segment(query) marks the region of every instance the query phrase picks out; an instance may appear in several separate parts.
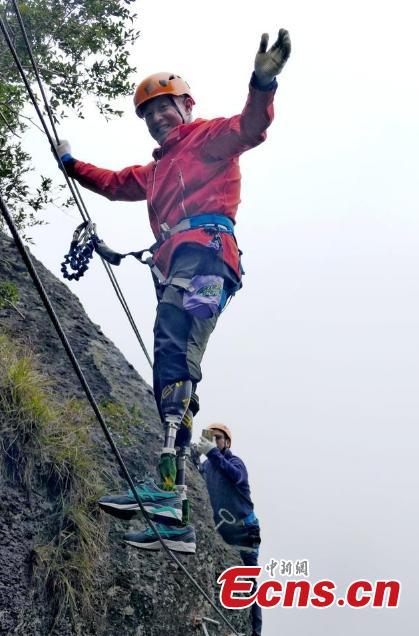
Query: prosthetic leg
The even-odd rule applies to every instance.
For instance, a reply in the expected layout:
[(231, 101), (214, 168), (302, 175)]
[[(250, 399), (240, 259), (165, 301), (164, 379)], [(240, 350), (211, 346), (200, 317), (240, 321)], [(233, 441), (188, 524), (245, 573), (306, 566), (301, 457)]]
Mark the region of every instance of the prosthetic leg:
[[(184, 459), (186, 455), (179, 452), (179, 459), (177, 459), (176, 442), (178, 442), (179, 449), (183, 447), (177, 439), (178, 432), (181, 428), (182, 422), (187, 412), (192, 392), (192, 383), (189, 379), (185, 381), (179, 381), (164, 387), (161, 398), (161, 410), (163, 415), (165, 428), (165, 439), (159, 463), (159, 470), (161, 478), (161, 488), (165, 490), (174, 490), (176, 485), (184, 485), (185, 477), (185, 464)], [(178, 465), (179, 463), (179, 478), (182, 482), (177, 479)]]
[(187, 487), (185, 477), (186, 458), (190, 455), (190, 445), (192, 434), (193, 416), (192, 411), (188, 408), (182, 420), (180, 429), (178, 431), (175, 443), (176, 453), (176, 464), (177, 468), (176, 481), (176, 490), (181, 494), (182, 506), (182, 521), (184, 524), (188, 524), (190, 520), (190, 509), (189, 502), (187, 498)]

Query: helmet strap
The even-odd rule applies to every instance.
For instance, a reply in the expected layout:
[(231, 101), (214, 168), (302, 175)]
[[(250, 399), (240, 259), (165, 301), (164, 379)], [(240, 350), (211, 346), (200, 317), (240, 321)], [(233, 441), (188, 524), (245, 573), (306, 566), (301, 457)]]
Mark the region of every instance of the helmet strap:
[(168, 95), (173, 105), (178, 112), (182, 120), (183, 125), (185, 123), (185, 119), (183, 114), (179, 108), (173, 95)]

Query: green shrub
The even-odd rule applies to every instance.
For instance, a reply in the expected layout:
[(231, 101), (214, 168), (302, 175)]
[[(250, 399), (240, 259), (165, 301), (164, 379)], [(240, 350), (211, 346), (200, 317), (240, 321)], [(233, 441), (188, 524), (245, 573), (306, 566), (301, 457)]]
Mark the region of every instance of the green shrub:
[(80, 612), (91, 612), (91, 600), (95, 587), (96, 565), (106, 542), (106, 529), (104, 519), (99, 512), (95, 501), (105, 490), (102, 474), (90, 433), (92, 419), (90, 409), (79, 400), (59, 400), (54, 394), (51, 382), (37, 370), (33, 354), (20, 348), (3, 334), (0, 338), (0, 428), (2, 443), (0, 450), (0, 464), (5, 477), (30, 490), (35, 482), (43, 487), (54, 499), (56, 507), (52, 521), (44, 527), (42, 540), (35, 548), (35, 570), (43, 586), (57, 621), (67, 611), (72, 619)]
[(117, 434), (119, 443), (128, 444), (133, 443), (130, 434), (130, 428), (134, 427), (137, 431), (140, 426), (145, 432), (147, 429), (147, 425), (143, 419), (141, 414), (141, 410), (135, 405), (128, 406), (112, 401), (102, 401), (100, 404), (100, 409), (112, 433)]
[(4, 282), (0, 284), (0, 310), (9, 304), (14, 305), (14, 303), (18, 302), (19, 298), (19, 293), (16, 285), (10, 282)]

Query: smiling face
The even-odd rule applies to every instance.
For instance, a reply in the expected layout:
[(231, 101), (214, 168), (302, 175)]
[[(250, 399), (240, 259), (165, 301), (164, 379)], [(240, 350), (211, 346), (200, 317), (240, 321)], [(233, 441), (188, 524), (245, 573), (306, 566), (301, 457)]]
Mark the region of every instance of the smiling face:
[[(162, 146), (166, 138), (178, 125), (190, 121), (192, 106), (191, 99), (187, 97), (183, 100), (180, 98), (173, 98), (167, 95), (161, 95), (150, 100), (145, 103), (141, 110), (141, 114), (146, 123), (151, 136)], [(173, 100), (176, 99), (176, 106)]]

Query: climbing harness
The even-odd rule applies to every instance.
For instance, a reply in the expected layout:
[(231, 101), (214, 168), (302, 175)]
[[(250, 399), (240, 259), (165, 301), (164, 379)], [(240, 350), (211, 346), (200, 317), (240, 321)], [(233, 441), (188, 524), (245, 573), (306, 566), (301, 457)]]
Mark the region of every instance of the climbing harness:
[[(183, 219), (177, 224), (171, 228), (165, 223), (161, 225), (161, 232), (156, 242), (148, 248), (136, 252), (118, 253), (104, 243), (96, 234), (96, 225), (86, 220), (77, 227), (74, 233), (69, 252), (66, 256), (61, 268), (65, 279), (78, 280), (88, 268), (88, 264), (95, 249), (104, 260), (113, 265), (119, 265), (122, 259), (131, 254), (143, 264), (149, 265), (159, 284), (164, 285), (171, 283), (185, 286), (187, 279), (175, 279), (179, 282), (175, 283), (173, 278), (165, 278), (153, 261), (153, 255), (165, 241), (179, 233), (201, 228), (208, 232), (218, 244), (220, 233), (227, 233), (234, 236), (234, 226), (231, 219), (223, 215), (212, 213), (207, 213)], [(68, 275), (67, 268), (68, 264), (77, 273)], [(148, 257), (143, 255), (150, 253)]]
[[(234, 225), (232, 220), (228, 216), (210, 212), (182, 219), (181, 221), (171, 228), (165, 222), (161, 226), (161, 232), (156, 242), (148, 248), (134, 254), (141, 263), (149, 265), (153, 274), (160, 285), (174, 284), (189, 290), (190, 280), (181, 278), (165, 277), (153, 261), (153, 255), (165, 241), (179, 233), (194, 229), (203, 229), (212, 236), (212, 241), (217, 240), (217, 249), (221, 249), (221, 244), (220, 233), (226, 233), (234, 236)], [(147, 257), (143, 255), (147, 253), (151, 255)]]
[[(65, 256), (61, 268), (64, 278), (71, 280), (79, 280), (88, 268), (89, 262), (93, 255), (94, 250), (108, 263), (112, 265), (119, 265), (122, 259), (129, 255), (133, 256), (142, 263), (149, 266), (159, 285), (167, 285), (171, 284), (182, 287), (188, 291), (192, 291), (191, 284), (191, 279), (171, 276), (165, 277), (153, 260), (153, 255), (165, 241), (179, 233), (188, 231), (192, 229), (203, 229), (212, 237), (209, 245), (218, 251), (221, 247), (220, 233), (227, 233), (234, 237), (234, 225), (232, 220), (224, 215), (213, 213), (206, 213), (186, 218), (170, 228), (165, 222), (161, 226), (161, 232), (156, 242), (148, 248), (136, 252), (118, 253), (104, 243), (96, 234), (96, 225), (88, 221), (81, 223), (75, 230), (69, 251)], [(69, 275), (68, 264), (75, 273)], [(149, 256), (145, 256), (148, 252)], [(239, 288), (241, 284), (234, 291)]]

